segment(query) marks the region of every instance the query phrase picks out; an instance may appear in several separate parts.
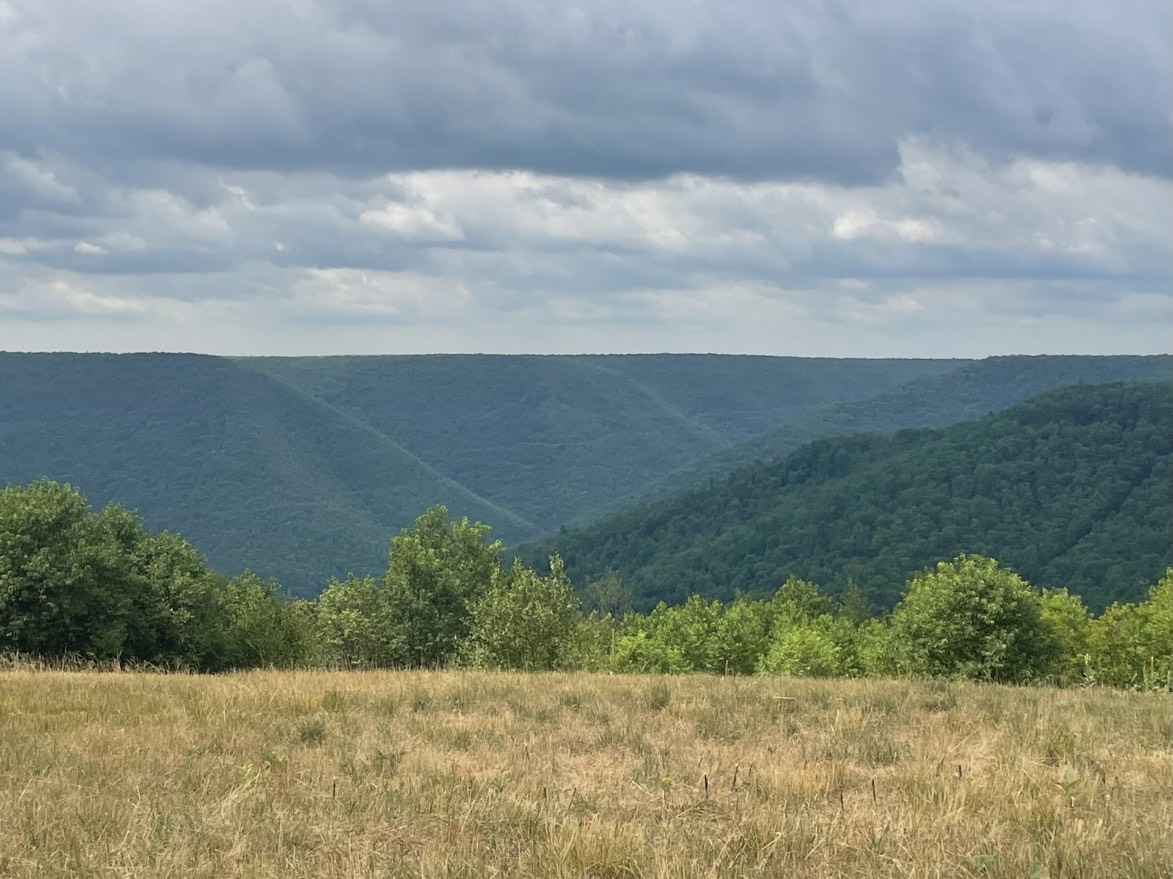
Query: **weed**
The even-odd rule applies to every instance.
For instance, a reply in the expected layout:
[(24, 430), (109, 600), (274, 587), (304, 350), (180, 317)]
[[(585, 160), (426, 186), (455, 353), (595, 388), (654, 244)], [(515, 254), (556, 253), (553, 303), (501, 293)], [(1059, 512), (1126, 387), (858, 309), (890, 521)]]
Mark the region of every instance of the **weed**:
[(658, 682), (650, 687), (646, 695), (645, 703), (648, 709), (654, 712), (661, 711), (668, 707), (671, 701), (671, 693), (667, 685), (662, 682)]
[(970, 867), (975, 873), (982, 874), (990, 870), (997, 862), (997, 855), (992, 853), (980, 853), (970, 858)]
[(347, 710), (348, 702), (346, 695), (334, 689), (330, 689), (325, 692), (322, 698), (321, 703), (322, 709), (330, 713), (343, 713)]
[(317, 717), (303, 721), (298, 725), (297, 734), (299, 741), (303, 744), (309, 746), (319, 746), (325, 741), (327, 734), (327, 728), (325, 722)]
[(559, 694), (558, 699), (558, 703), (562, 706), (571, 710), (577, 712), (581, 709), (584, 703), (582, 694), (578, 692), (564, 692)]
[(277, 770), (282, 770), (286, 768), (288, 764), (288, 757), (278, 753), (270, 748), (266, 747), (261, 751), (261, 760), (272, 769)]

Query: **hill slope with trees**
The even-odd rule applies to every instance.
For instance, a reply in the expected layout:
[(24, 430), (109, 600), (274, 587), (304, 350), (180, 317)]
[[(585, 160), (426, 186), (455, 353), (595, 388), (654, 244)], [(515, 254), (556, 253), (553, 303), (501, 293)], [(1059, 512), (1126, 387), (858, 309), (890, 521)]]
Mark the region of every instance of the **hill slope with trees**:
[(891, 434), (905, 428), (939, 428), (983, 417), (1045, 392), (1072, 385), (1123, 382), (1173, 382), (1173, 356), (1124, 356), (1100, 358), (1064, 355), (1035, 356), (995, 357), (961, 365), (945, 374), (915, 379), (867, 399), (834, 402), (811, 408), (776, 427), (699, 460), (646, 485), (638, 494), (615, 503), (609, 512), (615, 513), (635, 503), (669, 498), (725, 476), (742, 467), (782, 457), (819, 438), (867, 433)]
[(140, 513), (149, 527), (182, 532), (202, 547), (218, 571), (252, 569), (301, 595), (317, 594), (332, 576), (376, 571), (386, 562), (387, 538), (437, 502), (459, 515), (492, 524), (495, 536), (511, 543), (534, 538), (617, 489), (633, 490), (649, 479), (789, 414), (829, 399), (871, 394), (908, 379), (954, 367), (946, 361), (814, 361), (774, 358), (679, 358), (663, 364), (654, 358), (464, 357), (311, 358), (279, 360), (160, 354), (156, 355), (0, 354), (0, 487), (47, 477), (83, 487), (95, 505), (116, 501)]
[[(1007, 358), (996, 361), (844, 360), (696, 355), (339, 357), (335, 358), (224, 358), (184, 355), (0, 354), (0, 487), (47, 477), (81, 486), (96, 505), (117, 501), (141, 513), (148, 528), (182, 532), (203, 548), (218, 571), (254, 570), (300, 595), (316, 595), (331, 576), (372, 574), (386, 562), (387, 538), (435, 503), (493, 526), (493, 534), (512, 545), (550, 533), (564, 523), (584, 521), (673, 472), (758, 439), (767, 448), (849, 429), (895, 429), (932, 411), (955, 419), (962, 398), (983, 413), (1019, 390), (1065, 382), (1147, 377), (1171, 368), (1171, 358)], [(835, 411), (876, 413), (872, 419), (826, 417), (827, 406)], [(712, 471), (720, 475), (742, 460), (739, 452)]]
[(924, 360), (847, 360), (709, 355), (509, 356), (438, 355), (393, 357), (255, 358), (237, 361), (323, 401), (374, 428), (456, 482), (533, 523), (541, 533), (582, 517), (676, 468), (783, 423), (816, 406), (834, 401), (864, 399), (912, 380), (953, 370), (959, 362)]
[(1162, 382), (1066, 387), (979, 420), (940, 430), (904, 430), (891, 437), (872, 434), (819, 440), (778, 461), (750, 466), (719, 482), (669, 500), (641, 506), (583, 529), (566, 531), (520, 550), (521, 557), (535, 562), (557, 551), (575, 582), (591, 581), (612, 568), (630, 585), (638, 606), (681, 601), (692, 593), (727, 599), (738, 591), (766, 595), (791, 575), (818, 582), (837, 592), (853, 581), (875, 607), (892, 607), (908, 572), (967, 551), (997, 557), (1038, 585), (1068, 587), (1096, 609), (1116, 600), (1132, 600), (1173, 561), (1173, 501), (1169, 489), (1173, 459), (1173, 387)]
[(100, 507), (113, 500), (139, 512), (152, 528), (179, 531), (200, 545), (218, 571), (248, 569), (276, 578), (298, 594), (317, 594), (331, 576), (343, 576), (350, 566), (373, 571), (385, 564), (388, 535), (412, 522), (417, 512), (441, 501), (458, 514), (492, 523), (507, 540), (533, 534), (533, 525), (463, 488), (368, 426), (264, 376), (221, 358), (179, 355), (5, 355), (0, 380), (0, 473), (5, 483), (18, 484), (45, 477), (85, 487), (89, 498)]

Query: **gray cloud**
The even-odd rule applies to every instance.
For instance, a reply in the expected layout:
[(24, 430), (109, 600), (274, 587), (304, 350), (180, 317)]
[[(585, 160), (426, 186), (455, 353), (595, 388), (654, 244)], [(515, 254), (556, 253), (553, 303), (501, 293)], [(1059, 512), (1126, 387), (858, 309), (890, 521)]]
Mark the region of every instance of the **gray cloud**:
[[(1115, 296), (1168, 287), (1170, 247), (1164, 231), (1173, 223), (1173, 183), (1107, 168), (1025, 159), (998, 165), (976, 154), (903, 143), (900, 170), (881, 186), (857, 187), (686, 176), (635, 184), (515, 172), (435, 171), (335, 180), (316, 174), (232, 173), (190, 169), (178, 190), (113, 186), (102, 193), (101, 212), (89, 217), (40, 210), (31, 222), (0, 223), (0, 251), (10, 263), (120, 280), (129, 289), (162, 290), (160, 275), (237, 275), (233, 282), (218, 286), (214, 299), (262, 297), (279, 311), (291, 291), (317, 291), (314, 320), (328, 320), (332, 306), (340, 324), (360, 319), (404, 321), (425, 312), (401, 306), (376, 308), (373, 298), (397, 299), (389, 275), (420, 295), (460, 286), (476, 305), (509, 311), (531, 307), (547, 298), (602, 299), (746, 284), (801, 291), (849, 278), (860, 300), (874, 287), (889, 296), (893, 284), (969, 281), (1110, 282)], [(178, 298), (208, 297), (206, 285), (170, 282)], [(36, 181), (50, 173), (26, 162), (20, 173)], [(444, 312), (450, 316), (472, 307), (462, 300)]]
[(276, 0), (92, 4), (73, 0), (0, 0), (0, 347), (177, 348), (251, 353), (422, 350), (721, 350), (775, 353), (957, 354), (959, 324), (977, 353), (1046, 350), (1160, 350), (1173, 312), (1173, 208), (1170, 7), (1144, 0), (1121, 7), (1099, 0), (968, 3), (709, 2), (443, 3)]
[(1173, 75), (1167, 41), (1173, 19), (1164, 0), (1136, 0), (1124, 8), (1098, 0), (992, 0), (986, 3), (833, 2), (638, 3), (598, 0), (573, 5), (510, 0), (490, 4), (289, 0), (202, 3), (96, 4), (73, 0), (4, 0), (0, 147), (27, 156), (55, 154), (101, 160), (112, 171), (133, 176), (145, 160), (182, 160), (225, 169), (325, 169), (344, 175), (428, 168), (528, 169), (550, 174), (638, 179), (687, 172), (759, 179), (817, 179), (848, 183), (876, 182), (898, 165), (898, 143), (913, 135), (963, 145), (999, 159), (1022, 155), (1113, 164), (1128, 170), (1166, 175), (1171, 171)]

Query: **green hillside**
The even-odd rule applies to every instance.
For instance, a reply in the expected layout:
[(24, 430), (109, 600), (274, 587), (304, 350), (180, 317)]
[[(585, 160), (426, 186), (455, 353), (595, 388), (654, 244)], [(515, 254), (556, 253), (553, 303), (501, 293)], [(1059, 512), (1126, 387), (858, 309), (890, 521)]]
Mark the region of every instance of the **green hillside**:
[(250, 568), (300, 594), (316, 594), (334, 574), (378, 572), (385, 565), (388, 538), (436, 503), (493, 526), (494, 535), (512, 543), (537, 536), (585, 509), (746, 435), (749, 431), (826, 400), (875, 393), (901, 381), (953, 368), (948, 361), (834, 361), (728, 357), (500, 357), (475, 356), (233, 359), (188, 355), (0, 354), (0, 485), (23, 484), (43, 476), (77, 485), (98, 506), (112, 500), (139, 511), (150, 528), (177, 530), (200, 546), (223, 574)]
[(1017, 356), (992, 358), (963, 364), (944, 374), (912, 380), (868, 399), (832, 403), (813, 407), (774, 428), (694, 462), (646, 485), (637, 494), (617, 499), (608, 512), (615, 513), (632, 504), (668, 498), (721, 478), (744, 466), (782, 457), (819, 438), (864, 433), (894, 433), (900, 429), (943, 427), (979, 418), (1050, 390), (1076, 384), (1102, 384), (1125, 381), (1173, 382), (1173, 356), (1127, 356), (1105, 357), (1061, 356)]
[(548, 531), (642, 488), (649, 481), (827, 402), (867, 398), (908, 381), (953, 370), (961, 361), (901, 360), (847, 360), (699, 355), (526, 356), (437, 355), (433, 356), (246, 359), (238, 362), (318, 398), (368, 424), (450, 478)]
[(692, 592), (728, 599), (735, 591), (770, 592), (791, 573), (839, 589), (850, 576), (877, 606), (890, 606), (910, 571), (966, 551), (991, 555), (1012, 566), (1037, 585), (1069, 586), (1097, 608), (1114, 599), (1132, 600), (1173, 561), (1173, 497), (1169, 491), (1173, 453), (1173, 388), (1167, 383), (1074, 386), (1049, 393), (999, 413), (941, 430), (906, 430), (889, 437), (872, 434), (819, 440), (781, 460), (746, 467), (724, 480), (666, 501), (643, 505), (583, 529), (565, 532), (521, 550), (523, 557), (535, 561), (557, 550), (577, 583), (588, 581), (612, 566), (629, 582), (642, 606), (659, 600), (680, 601)]
[(448, 480), (374, 430), (316, 400), (222, 358), (181, 355), (8, 355), (0, 357), (0, 482), (17, 485), (45, 476), (79, 486), (96, 506), (114, 500), (141, 513), (150, 528), (177, 530), (203, 550), (218, 569), (228, 574), (248, 567), (302, 594), (317, 593), (332, 575), (344, 575), (348, 569), (372, 571), (385, 566), (388, 535), (412, 523), (419, 510), (445, 502), (454, 513), (491, 522), (507, 540), (534, 533), (532, 525)]
[[(1069, 382), (1151, 377), (1171, 368), (1171, 358), (1006, 358), (995, 361), (845, 360), (698, 355), (532, 356), (440, 356), (229, 359), (190, 355), (0, 355), (0, 485), (23, 484), (44, 476), (78, 485), (96, 505), (113, 500), (140, 511), (151, 529), (176, 529), (205, 550), (218, 570), (229, 575), (247, 566), (301, 594), (317, 594), (331, 575), (381, 571), (389, 537), (436, 503), (494, 526), (494, 535), (513, 545), (594, 515), (699, 462), (721, 477), (741, 461), (818, 436), (861, 429), (881, 430), (993, 409), (1027, 389)], [(1086, 540), (1116, 540), (1109, 532)]]

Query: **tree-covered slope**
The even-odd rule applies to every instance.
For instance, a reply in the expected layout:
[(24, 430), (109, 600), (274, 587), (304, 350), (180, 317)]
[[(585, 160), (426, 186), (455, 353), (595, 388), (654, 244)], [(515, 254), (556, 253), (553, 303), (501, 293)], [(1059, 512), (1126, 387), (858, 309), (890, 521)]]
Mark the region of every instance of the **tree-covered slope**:
[(901, 360), (847, 360), (699, 355), (523, 356), (438, 355), (393, 357), (261, 358), (238, 361), (358, 418), (475, 493), (513, 511), (547, 531), (640, 489), (649, 481), (827, 402), (871, 397), (907, 381), (952, 370), (963, 361)]
[(693, 462), (645, 485), (637, 494), (615, 500), (608, 511), (615, 513), (636, 503), (668, 498), (725, 476), (741, 467), (782, 457), (819, 438), (864, 433), (892, 433), (905, 428), (942, 427), (979, 418), (1050, 390), (1072, 385), (1123, 382), (1173, 382), (1173, 356), (1123, 356), (1101, 357), (1047, 355), (999, 357), (964, 363), (946, 373), (912, 380), (866, 399), (833, 402), (811, 408), (769, 430)]
[(1007, 410), (942, 430), (904, 430), (891, 437), (872, 434), (819, 440), (778, 461), (750, 466), (719, 482), (672, 499), (638, 507), (583, 529), (566, 531), (521, 551), (531, 561), (559, 551), (576, 583), (592, 579), (611, 566), (628, 580), (641, 604), (679, 601), (692, 592), (727, 598), (738, 590), (767, 593), (792, 574), (837, 588), (851, 577), (878, 606), (891, 606), (910, 571), (966, 551), (997, 557), (1038, 585), (1068, 586), (1080, 591), (1094, 608), (1116, 599), (1132, 600), (1173, 561), (1173, 500), (1168, 489), (1173, 447), (1173, 388), (1167, 382), (1075, 386), (1045, 394)]
[(139, 511), (150, 528), (176, 530), (201, 547), (220, 572), (231, 573), (248, 567), (302, 594), (317, 593), (332, 575), (379, 570), (385, 565), (388, 537), (435, 503), (447, 504), (453, 513), (492, 523), (499, 534), (510, 541), (534, 533), (531, 523), (482, 499), (437, 472), (369, 426), (228, 359), (184, 355), (2, 355), (0, 369), (0, 484), (22, 484), (44, 476), (79, 486), (96, 506), (112, 500)]
[[(957, 413), (958, 401), (983, 414), (1007, 396), (1006, 388), (1143, 375), (1169, 368), (1170, 358), (1010, 358), (982, 371), (966, 361), (881, 361), (690, 355), (545, 357), (457, 356), (240, 359), (173, 355), (0, 355), (0, 484), (23, 484), (43, 476), (78, 485), (95, 504), (116, 500), (143, 513), (149, 527), (175, 529), (196, 542), (225, 575), (249, 566), (301, 593), (317, 593), (331, 574), (380, 570), (389, 537), (435, 503), (490, 524), (509, 544), (529, 540), (644, 490), (651, 481), (766, 432), (764, 444), (838, 431), (861, 420), (827, 418), (827, 411), (873, 412), (866, 429), (892, 429), (923, 411)], [(1088, 534), (1088, 545), (1115, 538)]]

